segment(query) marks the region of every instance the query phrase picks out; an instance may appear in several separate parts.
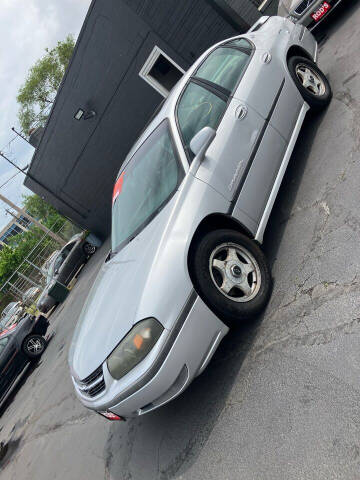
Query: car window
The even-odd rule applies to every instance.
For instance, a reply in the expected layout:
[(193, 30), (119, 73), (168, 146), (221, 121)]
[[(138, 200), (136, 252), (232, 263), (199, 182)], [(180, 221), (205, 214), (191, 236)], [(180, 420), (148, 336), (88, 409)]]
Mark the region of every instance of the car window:
[(243, 51), (235, 48), (221, 47), (212, 52), (199, 68), (196, 73), (196, 77), (209, 81), (225, 89), (230, 92), (234, 90), (240, 78), (248, 63), (250, 55), (250, 51)]
[(0, 353), (4, 350), (9, 341), (9, 337), (5, 337), (1, 339), (0, 340)]
[(2, 317), (6, 316), (11, 309), (18, 303), (16, 302), (12, 302), (8, 304), (4, 309), (1, 314), (1, 318)]
[(170, 198), (178, 186), (184, 175), (183, 170), (177, 158), (167, 122), (163, 122), (147, 139), (137, 151), (123, 170), (114, 187), (112, 219), (112, 250), (117, 251), (121, 245), (139, 232), (156, 214), (159, 210)]
[(231, 40), (225, 44), (227, 45), (225, 46), (232, 46), (244, 49), (251, 52), (253, 48), (252, 44), (246, 39), (244, 38), (238, 38)]
[(55, 260), (53, 260), (50, 264), (48, 268), (46, 282), (47, 284), (51, 281), (54, 274), (54, 266)]
[(66, 249), (59, 254), (54, 263), (54, 271), (55, 275), (56, 273), (60, 268), (66, 259), (69, 253)]
[(190, 149), (190, 142), (194, 135), (200, 131), (203, 127), (208, 126), (216, 129), (226, 108), (227, 104), (225, 100), (203, 87), (191, 81), (183, 93), (177, 107), (177, 116), (180, 133), (187, 153), (190, 158), (194, 157)]
[(56, 257), (52, 259), (48, 269), (46, 283), (49, 284), (52, 280), (55, 274), (55, 271), (59, 269), (64, 260), (62, 256), (62, 252), (60, 251)]

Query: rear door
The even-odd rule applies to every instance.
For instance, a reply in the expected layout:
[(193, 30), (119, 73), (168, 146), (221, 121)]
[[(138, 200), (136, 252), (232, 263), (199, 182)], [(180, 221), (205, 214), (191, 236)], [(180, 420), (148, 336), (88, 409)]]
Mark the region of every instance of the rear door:
[[(241, 45), (243, 48), (247, 43), (252, 50), (252, 58), (241, 80), (233, 94), (236, 99), (245, 101), (260, 114), (262, 118), (270, 123), (281, 135), (288, 142), (292, 134), (297, 117), (304, 102), (299, 92), (285, 67), (285, 57), (289, 40), (289, 34), (284, 31), (277, 31), (267, 33), (268, 48), (256, 49), (247, 39), (243, 38), (230, 41), (227, 46)], [(263, 40), (262, 47), (267, 44)]]

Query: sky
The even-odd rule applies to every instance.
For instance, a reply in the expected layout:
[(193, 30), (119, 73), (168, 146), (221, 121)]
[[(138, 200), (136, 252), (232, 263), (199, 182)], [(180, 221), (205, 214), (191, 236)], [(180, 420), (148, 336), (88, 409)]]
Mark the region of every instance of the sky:
[[(17, 137), (14, 141), (15, 134), (10, 127), (20, 130), (17, 118), (18, 105), (16, 101), (17, 92), (23, 83), (31, 66), (45, 54), (45, 48), (55, 47), (58, 41), (64, 40), (69, 33), (73, 34), (76, 40), (79, 33), (89, 7), (92, 0), (0, 0), (0, 150), (8, 156), (18, 166), (23, 167), (30, 163), (34, 149), (23, 140)], [(22, 195), (31, 192), (23, 186), (24, 174), (14, 175), (17, 170), (0, 157), (0, 192), (15, 203), (20, 204)], [(6, 205), (0, 202), (0, 230), (11, 218), (5, 211)]]

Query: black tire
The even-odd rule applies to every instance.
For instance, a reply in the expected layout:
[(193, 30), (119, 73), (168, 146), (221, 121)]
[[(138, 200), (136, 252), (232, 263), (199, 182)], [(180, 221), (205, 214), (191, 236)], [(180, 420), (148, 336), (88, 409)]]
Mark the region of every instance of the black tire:
[[(289, 71), (296, 85), (305, 101), (306, 101), (312, 110), (319, 111), (327, 107), (331, 100), (332, 96), (332, 92), (330, 84), (324, 73), (319, 68), (314, 62), (306, 58), (298, 56), (290, 58), (288, 62)], [(312, 93), (312, 91), (304, 87), (297, 73), (298, 67), (303, 65), (311, 70), (319, 78), (322, 83), (322, 87), (324, 91), (318, 94)]]
[(23, 352), (31, 359), (35, 359), (40, 357), (44, 351), (45, 349), (46, 343), (45, 339), (41, 335), (31, 334), (26, 337), (23, 342), (22, 347)]
[(90, 243), (86, 242), (83, 246), (83, 250), (86, 256), (90, 257), (91, 256), (96, 252), (96, 246), (95, 246)]
[[(237, 231), (223, 229), (210, 232), (203, 236), (196, 246), (192, 260), (192, 273), (195, 287), (201, 297), (209, 307), (224, 323), (230, 327), (238, 326), (244, 321), (252, 318), (259, 314), (266, 306), (271, 294), (272, 281), (270, 271), (265, 256), (257, 243)], [(217, 273), (217, 267), (210, 268), (210, 262), (213, 262), (216, 255), (226, 255), (227, 260), (230, 249), (237, 251), (236, 257), (244, 268), (236, 281), (242, 281), (252, 285), (252, 292), (248, 296), (236, 286), (228, 292), (228, 296), (220, 290), (221, 284), (232, 269), (238, 267), (230, 261), (224, 260), (226, 274)], [(246, 264), (254, 267), (254, 273), (246, 274), (245, 269)], [(239, 257), (238, 252), (244, 252), (246, 256)], [(246, 296), (250, 299), (245, 300)]]

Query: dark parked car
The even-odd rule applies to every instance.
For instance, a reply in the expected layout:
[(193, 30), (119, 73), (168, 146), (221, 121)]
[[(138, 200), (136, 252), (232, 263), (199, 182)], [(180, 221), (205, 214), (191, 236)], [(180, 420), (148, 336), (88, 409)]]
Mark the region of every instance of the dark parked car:
[(81, 233), (76, 235), (59, 251), (53, 257), (50, 262), (48, 269), (45, 288), (40, 297), (37, 303), (37, 307), (41, 313), (46, 313), (57, 304), (56, 299), (49, 295), (49, 292), (57, 281), (63, 285), (67, 286), (73, 278), (79, 269), (96, 250), (95, 246), (86, 241), (85, 234)]
[(44, 336), (45, 335), (49, 324), (47, 319), (42, 316), (37, 317), (27, 314), (19, 319), (15, 319), (10, 315), (4, 317), (0, 323), (0, 400), (2, 400), (7, 393), (18, 376), (29, 361), (39, 358), (45, 349), (46, 343)]

